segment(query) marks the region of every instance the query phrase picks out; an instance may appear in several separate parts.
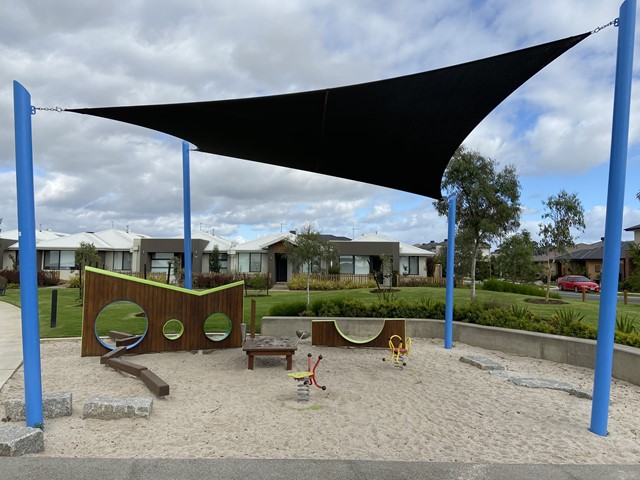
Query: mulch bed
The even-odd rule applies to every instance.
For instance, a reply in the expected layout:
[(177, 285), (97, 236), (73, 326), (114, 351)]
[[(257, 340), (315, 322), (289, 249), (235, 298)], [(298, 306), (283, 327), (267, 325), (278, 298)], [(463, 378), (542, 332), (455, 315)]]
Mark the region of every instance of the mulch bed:
[(556, 305), (563, 304), (567, 304), (568, 302), (562, 300), (552, 299), (547, 300), (544, 298), (532, 298), (528, 299), (525, 299), (525, 303), (526, 302), (537, 304), (552, 304)]

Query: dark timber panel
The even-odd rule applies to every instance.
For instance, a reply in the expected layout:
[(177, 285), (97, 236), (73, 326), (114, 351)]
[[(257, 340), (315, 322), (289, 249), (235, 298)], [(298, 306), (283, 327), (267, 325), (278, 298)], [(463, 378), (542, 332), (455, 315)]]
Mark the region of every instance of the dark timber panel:
[(356, 341), (351, 341), (341, 334), (333, 320), (312, 320), (312, 345), (357, 347), (370, 347), (389, 348), (389, 338), (394, 335), (398, 335), (402, 338), (405, 338), (405, 319), (385, 319), (383, 327), (378, 335), (367, 342)]
[[(86, 266), (84, 278), (84, 293), (81, 356), (101, 356), (111, 350), (98, 341), (94, 332), (95, 323), (100, 312), (110, 304), (120, 301), (130, 301), (140, 306), (147, 315), (148, 329), (141, 342), (129, 349), (127, 353), (138, 354), (170, 351), (199, 350), (222, 348), (238, 348), (242, 346), (241, 326), (243, 318), (244, 284), (239, 282), (211, 290), (200, 292), (135, 278)], [(204, 334), (204, 323), (207, 317), (215, 313), (222, 313), (230, 319), (231, 331), (226, 337), (214, 342)], [(175, 340), (167, 339), (163, 333), (164, 324), (172, 319), (180, 320), (184, 327), (183, 335)]]

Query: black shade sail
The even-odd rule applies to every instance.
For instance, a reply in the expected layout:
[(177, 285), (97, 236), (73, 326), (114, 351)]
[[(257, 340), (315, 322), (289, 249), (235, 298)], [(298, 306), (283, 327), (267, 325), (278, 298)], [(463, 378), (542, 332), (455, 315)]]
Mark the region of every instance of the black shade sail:
[(496, 107), (515, 90), (548, 64), (588, 36), (590, 32), (500, 55), (440, 69), (373, 82), (313, 91), (251, 98), (185, 103), (72, 109), (68, 111), (112, 119), (148, 128), (174, 136), (195, 145), (199, 151), (339, 177), (400, 190), (437, 199), (441, 198), (441, 183), (444, 172), (453, 154), (473, 129)]

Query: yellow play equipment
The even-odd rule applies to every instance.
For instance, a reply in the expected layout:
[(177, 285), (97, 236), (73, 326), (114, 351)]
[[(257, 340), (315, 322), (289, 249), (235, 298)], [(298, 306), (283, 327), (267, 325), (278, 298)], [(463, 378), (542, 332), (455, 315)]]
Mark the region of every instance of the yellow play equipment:
[(389, 338), (389, 346), (391, 353), (391, 358), (389, 359), (383, 358), (383, 361), (387, 361), (387, 360), (396, 366), (401, 367), (406, 366), (405, 358), (408, 357), (410, 352), (412, 341), (410, 337), (406, 337), (403, 343), (402, 337), (398, 335), (394, 335)]

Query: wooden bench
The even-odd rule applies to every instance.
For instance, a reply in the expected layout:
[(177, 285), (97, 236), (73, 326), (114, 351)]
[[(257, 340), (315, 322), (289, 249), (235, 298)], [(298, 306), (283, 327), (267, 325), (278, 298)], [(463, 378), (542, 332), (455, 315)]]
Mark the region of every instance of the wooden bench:
[(253, 370), (254, 366), (254, 360), (255, 356), (286, 356), (286, 370), (292, 370), (292, 357), (297, 349), (297, 339), (289, 337), (261, 337), (247, 340), (243, 345), (243, 349), (248, 357), (248, 369)]

